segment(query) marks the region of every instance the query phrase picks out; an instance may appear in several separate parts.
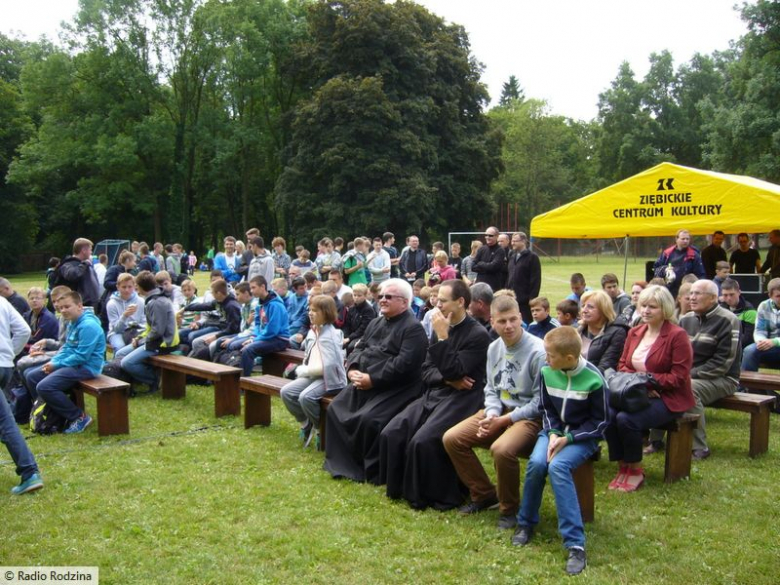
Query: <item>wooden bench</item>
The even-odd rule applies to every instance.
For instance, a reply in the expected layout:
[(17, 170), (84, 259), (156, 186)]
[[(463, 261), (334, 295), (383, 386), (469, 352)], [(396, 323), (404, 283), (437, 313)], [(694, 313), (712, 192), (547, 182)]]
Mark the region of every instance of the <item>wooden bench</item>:
[(74, 388), (74, 395), (76, 404), (83, 412), (84, 408), (84, 393), (94, 396), (97, 402), (97, 419), (99, 436), (106, 436), (129, 433), (128, 394), (131, 386), (127, 383), (104, 375), (100, 375), (94, 378), (80, 381)]
[(667, 437), (665, 455), (664, 482), (671, 483), (689, 477), (692, 463), (693, 431), (698, 427), (699, 415), (685, 414), (664, 426), (657, 428), (667, 431)]
[(304, 355), (303, 351), (288, 348), (282, 351), (267, 355), (263, 357), (262, 367), (264, 375), (269, 375), (282, 377), (285, 369), (289, 363), (294, 363), (299, 366), (303, 363)]
[(244, 425), (246, 429), (256, 425), (269, 426), (271, 422), (271, 397), (280, 395), (280, 389), (290, 381), (275, 375), (264, 375), (256, 377), (240, 377), (240, 387), (245, 393), (245, 404)]
[(239, 379), (241, 375), (241, 369), (202, 360), (175, 355), (163, 355), (150, 357), (151, 363), (161, 370), (161, 390), (163, 399), (180, 399), (185, 397), (186, 391), (186, 375), (192, 375), (209, 380), (214, 383), (215, 404), (215, 416), (220, 417), (228, 415), (240, 415), (240, 400)]
[(601, 448), (600, 445), (591, 457), (572, 472), (572, 476), (575, 486), (577, 494), (577, 498), (581, 509), (581, 515), (583, 522), (593, 522), (595, 519), (595, 491), (594, 462), (599, 461), (601, 456)]
[(755, 392), (780, 392), (780, 375), (748, 371), (741, 371), (740, 376), (740, 383), (745, 387)]
[[(709, 405), (710, 408), (723, 409), (750, 413), (750, 429), (749, 456), (754, 457), (767, 452), (769, 443), (770, 413), (777, 399), (773, 396), (739, 392), (723, 398)], [(742, 384), (746, 384), (745, 380), (741, 377)]]

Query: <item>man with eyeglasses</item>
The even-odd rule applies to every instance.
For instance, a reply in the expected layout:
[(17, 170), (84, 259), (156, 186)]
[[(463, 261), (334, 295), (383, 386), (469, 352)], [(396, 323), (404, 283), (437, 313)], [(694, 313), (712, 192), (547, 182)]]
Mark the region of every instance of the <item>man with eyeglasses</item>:
[(693, 347), (694, 357), (691, 373), (692, 387), (696, 400), (696, 406), (688, 412), (700, 415), (699, 427), (694, 432), (693, 456), (696, 460), (707, 458), (711, 454), (706, 441), (704, 407), (723, 397), (736, 393), (738, 385), (742, 352), (740, 341), (740, 326), (739, 319), (729, 311), (718, 305), (718, 292), (716, 284), (708, 280), (699, 280), (692, 284), (690, 295), (690, 303), (692, 311), (681, 318), (680, 325), (688, 334)]
[(473, 269), (477, 274), (477, 282), (483, 282), (489, 285), (494, 292), (506, 287), (506, 274), (505, 270), (506, 264), (506, 251), (498, 242), (499, 230), (495, 227), (489, 227), (485, 232), (485, 239), (486, 245), (479, 248), (474, 262)]
[(423, 327), (409, 309), (412, 298), (412, 285), (401, 279), (390, 279), (382, 283), (378, 297), (380, 315), (369, 324), (364, 334), (347, 361), (347, 376), (349, 383), (334, 399), (327, 411), (326, 428), (326, 457), (324, 468), (335, 478), (345, 477), (360, 482), (380, 483), (380, 433), (387, 423), (422, 392), (421, 367), (426, 355), (427, 341)]
[(430, 312), (433, 335), (422, 370), (425, 392), (388, 423), (381, 434), (381, 482), (387, 484), (386, 495), (394, 499), (405, 498), (413, 508), (422, 509), (430, 507), (443, 511), (459, 506), (467, 494), (443, 445), (442, 438), (447, 430), (480, 408), (484, 399), (483, 389), (485, 384), (487, 351), (490, 341), (488, 332), (466, 312), (471, 299), (469, 287), (462, 280), (447, 280), (442, 283), (438, 294), (437, 307)]

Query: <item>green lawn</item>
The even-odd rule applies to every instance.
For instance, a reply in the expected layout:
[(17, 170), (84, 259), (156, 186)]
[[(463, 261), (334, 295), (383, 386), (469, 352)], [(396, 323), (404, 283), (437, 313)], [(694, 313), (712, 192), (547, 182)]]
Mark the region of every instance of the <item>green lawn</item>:
[[(47, 484), (44, 490), (26, 497), (4, 496), (0, 559), (3, 565), (98, 565), (103, 583), (510, 583), (559, 583), (566, 557), (557, 534), (554, 505), (549, 489), (545, 494), (540, 529), (532, 545), (520, 551), (509, 545), (509, 533), (496, 530), (497, 511), (464, 518), (454, 512), (415, 512), (402, 502), (389, 501), (381, 488), (333, 480), (322, 469), (322, 454), (300, 448), (296, 424), (276, 398), (272, 426), (245, 430), (239, 418), (214, 419), (212, 388), (190, 386), (183, 401), (163, 401), (156, 395), (131, 400), (129, 437), (100, 439), (94, 426), (80, 436), (28, 437)], [(748, 415), (708, 410), (708, 433), (713, 456), (694, 466), (691, 479), (669, 486), (663, 484), (663, 456), (647, 458), (647, 486), (635, 494), (617, 494), (605, 489), (615, 471), (605, 456), (596, 466), (596, 522), (587, 526), (589, 566), (579, 583), (679, 583), (768, 584), (777, 582), (780, 509), (777, 505), (780, 419), (773, 415), (769, 453), (755, 460), (748, 458)], [(553, 302), (565, 295), (569, 273), (580, 270), (595, 285), (603, 272), (614, 271), (622, 277), (622, 261), (604, 262), (588, 259), (566, 260), (560, 264), (544, 261), (544, 292)], [(5, 491), (17, 482), (12, 464), (1, 450), (0, 486)], [(12, 280), (22, 294), (41, 277), (26, 275)], [(629, 281), (642, 277), (643, 264), (629, 262)], [(94, 408), (94, 400), (87, 396), (87, 409)]]

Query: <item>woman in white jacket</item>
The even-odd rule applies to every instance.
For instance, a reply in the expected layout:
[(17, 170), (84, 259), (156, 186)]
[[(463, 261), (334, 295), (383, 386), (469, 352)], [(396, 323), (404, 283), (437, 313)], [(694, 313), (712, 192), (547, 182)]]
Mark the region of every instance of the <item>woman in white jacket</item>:
[(284, 386), (281, 390), (281, 398), (288, 409), (301, 424), (300, 436), (307, 447), (313, 439), (319, 444), (320, 399), (327, 395), (335, 395), (347, 385), (346, 374), (342, 349), (342, 332), (334, 327), (337, 314), (336, 304), (331, 296), (319, 295), (310, 299), (309, 314), (311, 328), (304, 342), (305, 357), (302, 365), (295, 369), (297, 379)]

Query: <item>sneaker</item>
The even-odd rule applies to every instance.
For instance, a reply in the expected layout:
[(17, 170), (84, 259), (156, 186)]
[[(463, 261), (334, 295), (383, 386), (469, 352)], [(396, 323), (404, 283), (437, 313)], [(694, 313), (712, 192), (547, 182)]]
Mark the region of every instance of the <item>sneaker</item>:
[(316, 430), (311, 430), (308, 437), (306, 441), (305, 440), (304, 448), (308, 448), (309, 446), (312, 442), (314, 439), (315, 445), (319, 445), (319, 432)]
[(307, 420), (306, 424), (299, 429), (299, 439), (304, 443), (304, 447), (307, 446), (312, 434), (313, 426), (311, 422)]
[(695, 460), (702, 460), (707, 458), (710, 456), (711, 452), (709, 448), (703, 449), (696, 449), (692, 451), (692, 458)]
[(82, 414), (81, 416), (72, 422), (64, 432), (66, 434), (74, 434), (83, 432), (94, 420), (87, 414)]
[(586, 567), (586, 554), (584, 549), (580, 547), (569, 548), (569, 554), (566, 565), (566, 572), (570, 575), (576, 575), (581, 573)]
[(12, 488), (11, 493), (15, 495), (22, 495), (40, 489), (44, 486), (43, 481), (39, 474), (35, 473), (26, 480), (22, 481), (19, 485)]
[(472, 501), (458, 509), (459, 513), (466, 515), (474, 514), (489, 509), (497, 509), (499, 502), (496, 496), (492, 496), (482, 501), (478, 502)]
[(516, 515), (505, 515), (501, 514), (499, 518), (497, 524), (498, 528), (504, 530), (514, 529), (517, 523)]
[(524, 526), (518, 525), (511, 539), (511, 544), (515, 546), (526, 546), (531, 540), (533, 536), (534, 532), (534, 526)]
[(643, 449), (643, 455), (650, 455), (655, 453), (660, 452), (665, 450), (665, 445), (663, 441), (652, 441), (648, 446)]

